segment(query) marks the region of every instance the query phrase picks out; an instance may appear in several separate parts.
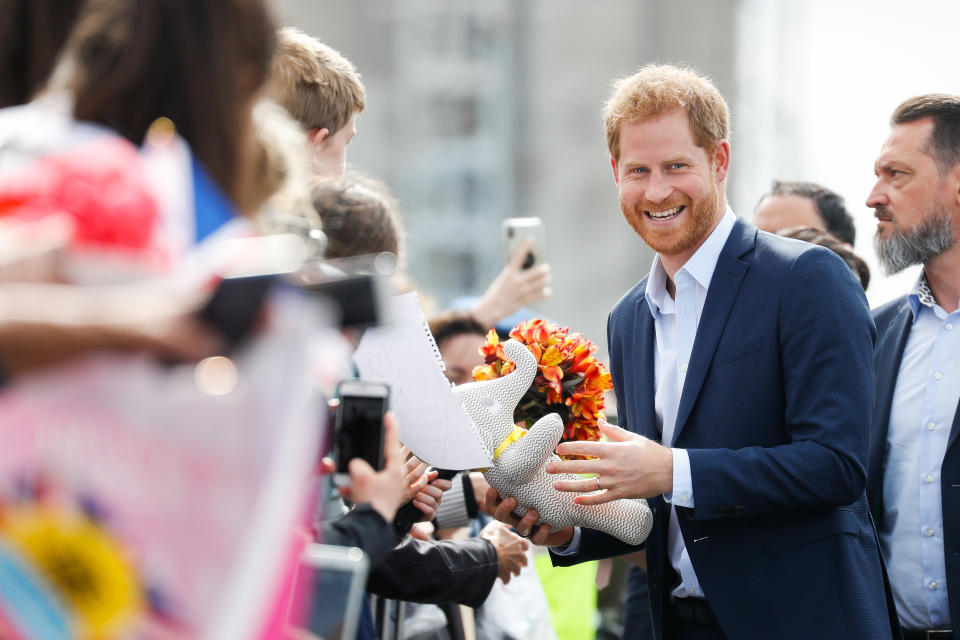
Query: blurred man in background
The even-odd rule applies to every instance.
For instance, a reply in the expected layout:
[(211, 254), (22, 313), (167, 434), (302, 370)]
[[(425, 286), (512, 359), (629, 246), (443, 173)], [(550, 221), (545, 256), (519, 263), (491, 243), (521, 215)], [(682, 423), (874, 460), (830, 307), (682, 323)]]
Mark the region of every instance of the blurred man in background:
[(763, 196), (755, 209), (753, 222), (759, 229), (773, 233), (792, 227), (804, 226), (828, 232), (843, 242), (853, 246), (855, 239), (855, 229), (852, 217), (845, 207), (842, 197), (830, 190), (817, 184), (808, 182), (795, 182), (774, 180), (769, 193)]

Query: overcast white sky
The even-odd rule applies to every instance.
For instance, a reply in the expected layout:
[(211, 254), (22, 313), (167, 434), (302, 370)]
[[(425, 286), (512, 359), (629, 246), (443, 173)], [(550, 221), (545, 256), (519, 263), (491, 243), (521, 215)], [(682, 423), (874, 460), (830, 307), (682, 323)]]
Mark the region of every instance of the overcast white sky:
[(813, 180), (842, 194), (857, 222), (857, 252), (870, 263), (873, 279), (867, 295), (874, 306), (904, 293), (916, 277), (916, 268), (889, 279), (881, 275), (871, 246), (875, 219), (863, 203), (873, 183), (873, 161), (889, 131), (888, 118), (896, 106), (907, 97), (930, 92), (960, 93), (960, 40), (955, 33), (960, 20), (960, 3), (955, 0), (809, 0), (795, 3), (784, 0), (745, 0), (738, 49), (740, 101), (734, 108), (734, 140), (744, 178), (738, 191), (742, 201), (733, 205), (746, 216), (773, 178)]

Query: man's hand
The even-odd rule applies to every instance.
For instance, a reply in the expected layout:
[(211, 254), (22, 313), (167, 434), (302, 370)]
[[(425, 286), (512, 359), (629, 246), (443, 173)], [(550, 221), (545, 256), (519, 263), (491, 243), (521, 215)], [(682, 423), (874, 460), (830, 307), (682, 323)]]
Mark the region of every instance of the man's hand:
[(519, 575), (521, 569), (528, 564), (526, 553), (529, 546), (526, 540), (510, 531), (508, 526), (500, 522), (489, 522), (480, 533), (480, 537), (486, 539), (492, 543), (496, 550), (499, 563), (498, 577), (502, 580), (504, 584), (508, 583), (513, 575)]
[(595, 459), (551, 461), (546, 467), (547, 473), (599, 474), (588, 479), (556, 481), (553, 487), (560, 491), (575, 492), (597, 492), (599, 483), (600, 492), (575, 497), (576, 504), (591, 505), (600, 504), (621, 498), (647, 498), (671, 492), (673, 484), (673, 456), (671, 450), (653, 441), (614, 426), (601, 419), (597, 422), (602, 433), (609, 439), (605, 442), (591, 442), (583, 441), (562, 443), (557, 448), (557, 454), (589, 456)]
[(492, 508), (492, 516), (499, 521), (514, 527), (521, 537), (529, 537), (531, 542), (540, 546), (563, 546), (569, 543), (573, 536), (573, 527), (566, 527), (556, 532), (547, 524), (536, 526), (536, 522), (539, 518), (538, 512), (533, 509), (528, 510), (521, 519), (512, 512), (518, 505), (517, 500), (512, 497), (502, 498), (495, 489), (489, 488), (485, 500), (488, 506)]
[(548, 297), (552, 294), (549, 264), (543, 264), (527, 269), (521, 267), (534, 243), (529, 238), (520, 246), (500, 273), (489, 286), (471, 311), (471, 315), (485, 328), (493, 326), (497, 322), (529, 304)]

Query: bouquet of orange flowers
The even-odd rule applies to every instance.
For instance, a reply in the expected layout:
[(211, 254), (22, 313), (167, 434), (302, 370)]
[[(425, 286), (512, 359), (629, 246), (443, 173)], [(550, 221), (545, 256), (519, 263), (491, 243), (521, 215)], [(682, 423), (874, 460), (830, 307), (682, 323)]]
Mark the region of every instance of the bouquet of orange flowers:
[[(550, 413), (559, 413), (565, 427), (562, 441), (601, 439), (596, 420), (603, 417), (604, 393), (612, 387), (611, 375), (593, 355), (598, 347), (578, 333), (570, 333), (568, 327), (560, 327), (539, 318), (520, 323), (511, 330), (510, 337), (526, 345), (538, 362), (538, 372), (531, 385), (515, 409), (514, 420), (519, 425), (529, 429), (539, 418)], [(475, 368), (472, 373), (475, 380), (489, 380), (506, 375), (515, 369), (514, 363), (506, 359), (496, 331), (491, 329), (481, 350), (486, 363)]]

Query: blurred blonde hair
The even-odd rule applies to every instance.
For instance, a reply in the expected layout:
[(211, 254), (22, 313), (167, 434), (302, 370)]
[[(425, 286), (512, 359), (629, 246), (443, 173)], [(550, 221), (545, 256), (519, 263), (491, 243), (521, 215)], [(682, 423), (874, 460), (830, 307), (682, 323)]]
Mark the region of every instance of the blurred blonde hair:
[(604, 125), (609, 152), (614, 159), (619, 160), (620, 146), (620, 130), (622, 125), (671, 112), (677, 108), (686, 111), (693, 140), (710, 155), (715, 151), (720, 140), (729, 138), (729, 110), (725, 100), (709, 79), (686, 67), (650, 64), (642, 67), (633, 75), (614, 81), (611, 95), (604, 108)]
[(316, 244), (322, 241), (322, 235), (314, 232), (321, 230), (321, 221), (311, 205), (309, 159), (305, 134), (297, 123), (278, 105), (268, 100), (260, 100), (253, 111), (255, 156), (252, 175), (247, 186), (248, 198), (257, 213), (256, 220), (262, 232), (269, 233), (293, 232)]
[(326, 128), (331, 136), (347, 124), (353, 114), (363, 111), (365, 107), (365, 91), (358, 73), (352, 63), (334, 49), (296, 29), (286, 27), (278, 30), (278, 46), (273, 61), (268, 88), (269, 95), (295, 118), (306, 131)]

